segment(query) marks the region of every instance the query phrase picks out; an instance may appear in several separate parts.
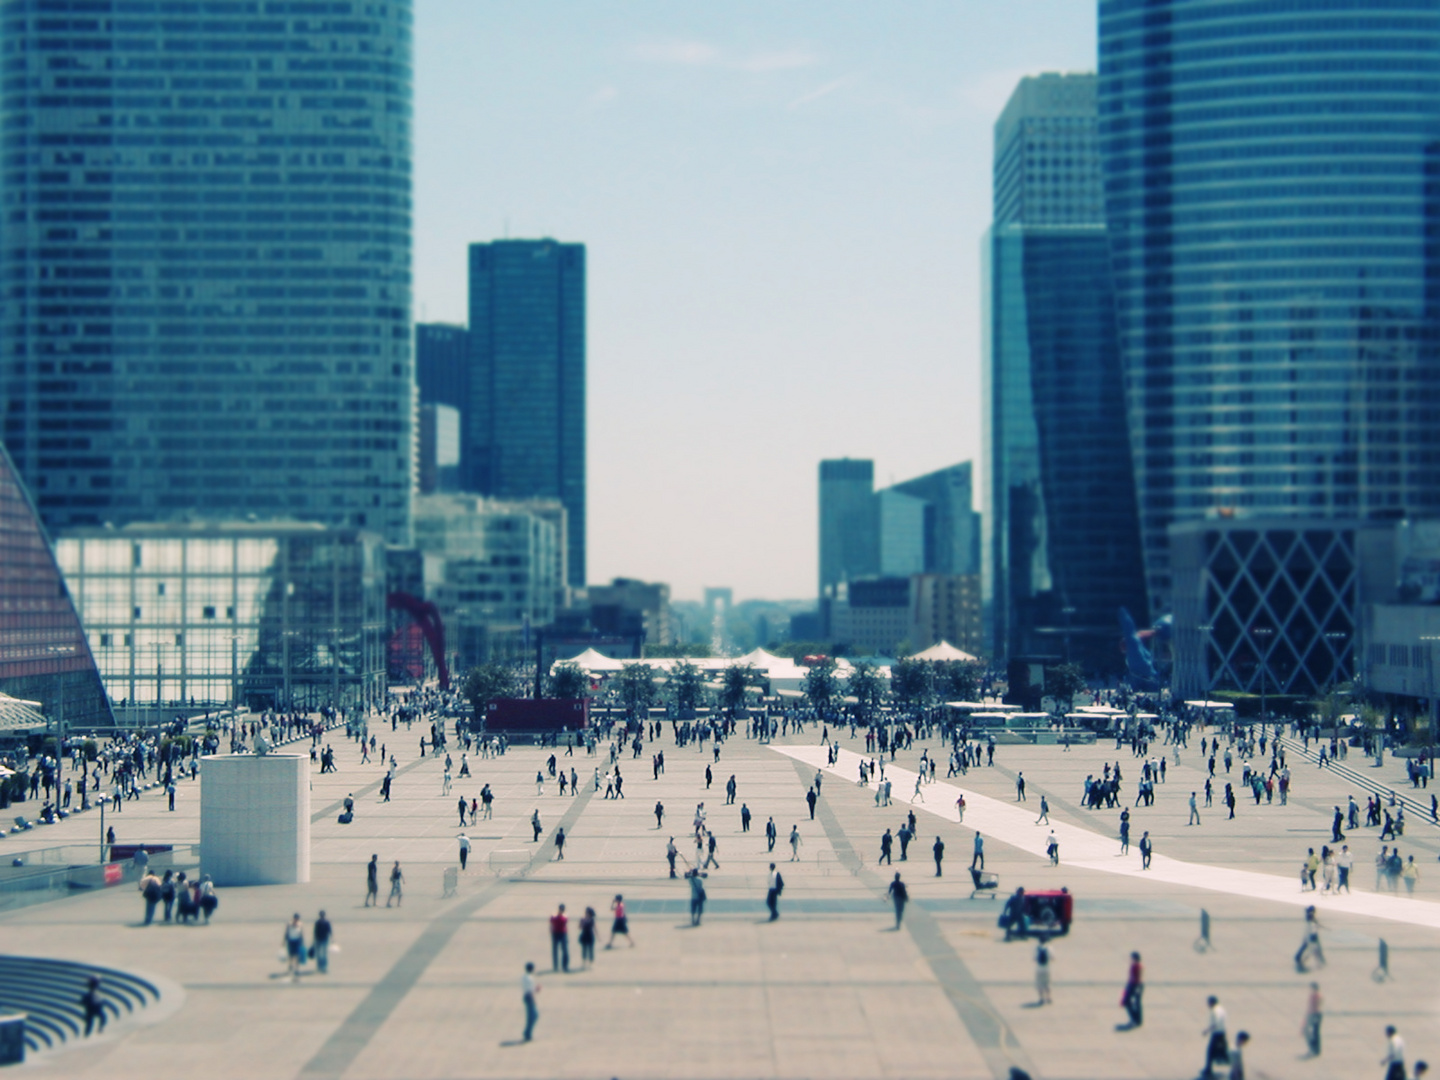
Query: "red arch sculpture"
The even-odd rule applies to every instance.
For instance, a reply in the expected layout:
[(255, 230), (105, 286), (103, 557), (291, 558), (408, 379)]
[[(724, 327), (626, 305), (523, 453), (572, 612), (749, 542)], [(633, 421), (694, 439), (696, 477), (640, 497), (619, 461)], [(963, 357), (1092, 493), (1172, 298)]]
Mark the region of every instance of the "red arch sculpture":
[(443, 623), (436, 605), (404, 592), (387, 593), (387, 609), (400, 610), (409, 614), (422, 631), (436, 665), (440, 688), (446, 690), (450, 687), (449, 673), (445, 658), (445, 639)]

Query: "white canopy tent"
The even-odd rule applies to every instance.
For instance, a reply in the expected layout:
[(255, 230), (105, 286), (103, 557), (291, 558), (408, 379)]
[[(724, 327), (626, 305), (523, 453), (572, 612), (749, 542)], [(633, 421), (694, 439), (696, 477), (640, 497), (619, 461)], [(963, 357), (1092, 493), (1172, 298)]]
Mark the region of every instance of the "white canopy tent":
[(972, 662), (979, 659), (943, 640), (913, 655), (909, 659), (933, 662)]

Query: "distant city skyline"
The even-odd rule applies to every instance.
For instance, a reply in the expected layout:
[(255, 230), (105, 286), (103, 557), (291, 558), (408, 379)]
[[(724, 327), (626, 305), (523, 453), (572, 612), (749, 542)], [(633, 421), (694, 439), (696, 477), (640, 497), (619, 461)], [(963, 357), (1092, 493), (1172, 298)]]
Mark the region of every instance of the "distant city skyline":
[(925, 473), (938, 461), (980, 461), (980, 252), (989, 215), (992, 126), (1020, 76), (1050, 71), (1095, 71), (1095, 5), (1089, 0), (1041, 0), (1017, 6), (972, 2), (889, 8), (740, 4), (702, 11), (643, 1), (620, 9), (574, 3), (498, 8), (456, 0), (416, 0), (415, 320), (466, 324), (466, 245), (504, 237), (573, 240), (588, 246), (588, 581), (624, 576), (671, 583), (676, 598), (698, 598), (705, 586), (732, 586), (738, 599), (813, 597), (817, 578), (815, 462), (848, 454), (881, 461), (877, 487)]

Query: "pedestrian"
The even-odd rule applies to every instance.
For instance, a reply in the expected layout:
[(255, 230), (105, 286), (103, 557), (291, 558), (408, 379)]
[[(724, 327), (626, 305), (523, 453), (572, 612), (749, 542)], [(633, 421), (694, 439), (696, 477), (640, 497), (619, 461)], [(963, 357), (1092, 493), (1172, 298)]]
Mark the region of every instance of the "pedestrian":
[(1244, 1080), (1244, 1068), (1243, 1057), (1244, 1049), (1250, 1039), (1249, 1033), (1243, 1030), (1237, 1033), (1235, 1044), (1230, 1056), (1229, 1080)]
[(1408, 894), (1413, 896), (1415, 887), (1419, 877), (1419, 870), (1413, 855), (1409, 855), (1401, 874)]
[(817, 789), (813, 786), (807, 791), (806, 798), (809, 810), (810, 818), (813, 822), (815, 814), (815, 808), (818, 800)]
[(404, 880), (399, 861), (395, 860), (390, 875), (390, 890), (386, 906), (390, 908), (392, 900), (397, 907), (403, 903), (403, 886)]
[(1306, 908), (1304, 925), (1301, 945), (1294, 958), (1297, 972), (1303, 973), (1308, 970), (1305, 963), (1306, 953), (1312, 953), (1320, 966), (1326, 965), (1319, 935), (1320, 926), (1316, 913), (1316, 907), (1312, 905)]
[(1035, 982), (1037, 993), (1037, 1007), (1052, 1003), (1051, 990), (1051, 975), (1050, 970), (1051, 954), (1045, 941), (1041, 939), (1037, 945), (1035, 956), (1036, 969), (1035, 974)]
[(1023, 776), (1023, 772), (1017, 772), (1015, 784), (1016, 786), (1016, 801), (1026, 801), (1025, 786), (1025, 781)]
[(564, 861), (564, 848), (566, 840), (566, 836), (563, 827), (559, 827), (556, 831), (554, 842), (556, 850), (556, 861)]
[(678, 856), (678, 850), (673, 835), (669, 840), (666, 850), (666, 855), (669, 867), (669, 878), (673, 879), (677, 877), (676, 870), (676, 860)]
[(1201, 820), (1197, 804), (1197, 792), (1191, 791), (1189, 798), (1189, 819), (1186, 825), (1197, 825), (1201, 823)]
[(537, 843), (543, 831), (540, 816), (538, 812), (538, 807), (533, 811), (530, 823), (532, 828), (532, 843)]
[(742, 832), (748, 833), (750, 830), (750, 826), (752, 818), (752, 814), (747, 805), (742, 802), (741, 811), (741, 816)]
[(587, 906), (579, 924), (578, 941), (581, 951), (582, 964), (587, 970), (594, 960), (594, 949), (596, 937), (596, 914), (593, 908)]
[(657, 830), (663, 827), (664, 806), (662, 802), (658, 800), (655, 805), (654, 812), (657, 822)]
[(708, 875), (698, 868), (691, 868), (686, 874), (690, 887), (690, 905), (691, 927), (700, 926), (706, 897), (703, 879)]
[(799, 861), (799, 848), (802, 844), (802, 840), (798, 830), (798, 826), (792, 825), (789, 841), (792, 848), (792, 857), (790, 861)]
[(783, 879), (777, 870), (774, 862), (769, 864), (767, 882), (767, 896), (766, 901), (770, 914), (770, 921), (775, 921), (779, 918), (778, 900), (783, 887)]
[(894, 929), (898, 931), (901, 927), (905, 905), (908, 900), (908, 891), (901, 879), (900, 873), (896, 872), (892, 881), (887, 889), (887, 893), (894, 906), (896, 920)]
[(1040, 824), (1042, 823), (1049, 824), (1048, 814), (1049, 810), (1047, 797), (1042, 793), (1040, 804), (1040, 813), (1036, 820), (1035, 824)]
[(932, 847), (932, 851), (935, 863), (935, 876), (938, 877), (942, 876), (942, 863), (945, 849), (945, 845), (941, 837), (937, 836)]
[(569, 972), (569, 951), (568, 918), (565, 914), (565, 906), (562, 902), (558, 907), (557, 912), (550, 917), (549, 924), (552, 949), (552, 971), (562, 971)]
[(612, 932), (605, 948), (612, 949), (616, 936), (624, 936), (630, 946), (634, 948), (634, 942), (630, 935), (628, 928), (628, 921), (622, 895), (617, 893), (611, 905), (613, 915)]
[(1213, 1076), (1213, 1066), (1217, 1064), (1228, 1064), (1230, 1055), (1226, 1027), (1227, 1019), (1225, 1009), (1220, 1005), (1218, 997), (1211, 995), (1206, 999), (1209, 1010), (1209, 1023), (1203, 1034), (1207, 1036), (1207, 1047), (1205, 1064), (1200, 1075), (1204, 1078)]
[(1143, 1026), (1143, 969), (1140, 953), (1133, 951), (1130, 955), (1130, 965), (1125, 986), (1120, 1003), (1125, 1009), (1129, 1018), (1127, 1024), (1117, 1026), (1117, 1030), (1129, 1030)]
[(957, 815), (957, 820), (963, 824), (964, 815), (966, 808), (966, 803), (963, 793), (956, 799)]
[(1144, 831), (1139, 842), (1139, 847), (1142, 859), (1142, 870), (1148, 870), (1151, 865), (1151, 859), (1153, 851), (1153, 844), (1149, 837), (1148, 831)]
[(876, 865), (882, 862), (889, 864), (891, 861), (892, 846), (893, 840), (891, 832), (888, 828), (881, 838), (881, 853)]
[(707, 839), (707, 856), (702, 866), (702, 869), (708, 869), (713, 864), (715, 868), (719, 869), (720, 865), (716, 857), (717, 839), (713, 832), (708, 832)]
[(324, 910), (321, 910), (314, 924), (312, 934), (312, 954), (316, 962), (318, 972), (322, 974), (328, 973), (328, 955), (333, 935), (333, 928)]
[(458, 836), (459, 850), (459, 856), (460, 868), (463, 872), (466, 868), (471, 847), (471, 842), (466, 834), (462, 833)]
[(174, 871), (167, 869), (164, 874), (161, 884), (161, 898), (163, 906), (163, 920), (166, 924), (172, 921), (173, 912), (176, 896), (176, 884), (174, 876)]
[(971, 868), (972, 870), (976, 869), (983, 870), (985, 865), (984, 858), (984, 847), (982, 835), (977, 830), (973, 840), (973, 850)]
[(1384, 1080), (1406, 1080), (1406, 1073), (1404, 1061), (1405, 1055), (1405, 1045), (1395, 1026), (1389, 1024), (1385, 1029), (1387, 1043), (1386, 1054), (1381, 1063), (1387, 1066), (1387, 1070)]
[(1052, 828), (1047, 841), (1046, 852), (1050, 859), (1052, 865), (1059, 865), (1059, 847), (1057, 835)]
[(778, 833), (772, 817), (767, 820), (766, 830), (767, 844), (767, 851), (773, 852)]
[(100, 992), (101, 981), (97, 976), (91, 976), (88, 980), (86, 990), (80, 999), (84, 1013), (85, 1023), (84, 1036), (89, 1037), (95, 1024), (98, 1022), (100, 1034), (104, 1032), (107, 1020), (104, 1002)]
[(1338, 882), (1336, 886), (1336, 893), (1343, 889), (1347, 892), (1351, 892), (1349, 884), (1350, 874), (1353, 867), (1353, 856), (1350, 852), (1347, 845), (1342, 845), (1341, 850), (1335, 861), (1338, 875)]
[(292, 980), (298, 980), (300, 967), (303, 963), (304, 953), (304, 934), (301, 916), (297, 911), (286, 926), (282, 939), (282, 944), (287, 964), (287, 970)]
[(368, 907), (374, 904), (378, 905), (378, 855), (373, 854), (367, 866), (367, 888), (364, 906)]
[(159, 878), (147, 867), (138, 884), (138, 889), (141, 893), (145, 902), (144, 926), (152, 924), (156, 906), (162, 898), (161, 883)]
[(1308, 1057), (1318, 1057), (1321, 1053), (1321, 1028), (1323, 1017), (1323, 999), (1317, 982), (1311, 982), (1303, 1027), (1303, 1034), (1306, 1042)]
[(527, 1042), (532, 1041), (534, 1027), (539, 1017), (536, 997), (540, 991), (540, 986), (534, 976), (534, 962), (527, 962), (525, 966), (525, 972), (522, 978), (522, 996), (525, 1009), (526, 1019), (523, 1041)]

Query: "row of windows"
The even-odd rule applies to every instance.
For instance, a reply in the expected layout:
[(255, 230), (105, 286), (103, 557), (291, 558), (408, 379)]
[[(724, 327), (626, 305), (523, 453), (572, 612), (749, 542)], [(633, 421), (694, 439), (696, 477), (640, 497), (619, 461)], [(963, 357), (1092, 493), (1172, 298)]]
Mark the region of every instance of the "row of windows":
[(1394, 667), (1408, 667), (1427, 669), (1433, 665), (1433, 654), (1427, 646), (1421, 645), (1385, 644), (1373, 643), (1368, 648), (1369, 662), (1373, 665), (1388, 665)]

